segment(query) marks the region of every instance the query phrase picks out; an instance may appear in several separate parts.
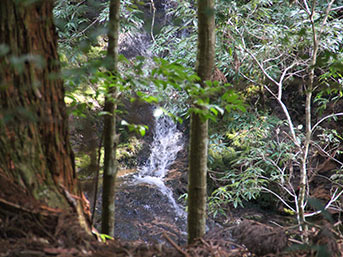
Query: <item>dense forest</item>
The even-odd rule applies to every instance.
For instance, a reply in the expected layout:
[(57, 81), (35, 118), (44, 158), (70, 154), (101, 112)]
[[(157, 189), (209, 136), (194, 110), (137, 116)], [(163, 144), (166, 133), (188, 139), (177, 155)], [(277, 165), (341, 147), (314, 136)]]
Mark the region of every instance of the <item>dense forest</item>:
[(0, 5), (0, 256), (320, 256), (343, 256), (343, 0), (337, 0), (188, 0), (1, 0)]

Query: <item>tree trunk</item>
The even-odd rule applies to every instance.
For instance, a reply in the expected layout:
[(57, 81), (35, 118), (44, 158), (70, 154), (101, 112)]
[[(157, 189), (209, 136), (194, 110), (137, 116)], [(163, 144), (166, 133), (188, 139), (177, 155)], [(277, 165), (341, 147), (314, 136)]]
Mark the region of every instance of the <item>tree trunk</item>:
[[(207, 179), (207, 168), (208, 134), (208, 121), (202, 119), (201, 115), (192, 112), (191, 119), (190, 152), (189, 169), (188, 202), (188, 242), (189, 244), (193, 243), (196, 238), (201, 237), (205, 234), (206, 222)], [(199, 77), (200, 77), (202, 86), (205, 86), (204, 82), (211, 79), (211, 76), (214, 68), (215, 46), (215, 33), (214, 0), (198, 0), (198, 39), (197, 62), (196, 70)]]
[(82, 194), (78, 185), (75, 171), (73, 155), (69, 142), (66, 108), (64, 101), (64, 92), (63, 81), (58, 78), (60, 69), (58, 64), (57, 43), (57, 37), (52, 17), (53, 1), (37, 1), (31, 4), (27, 1), (2, 0), (0, 6), (0, 44), (3, 50), (0, 58), (0, 174), (24, 189), (34, 198), (40, 200), (50, 207), (65, 209), (75, 208), (84, 227), (88, 229), (83, 209)]
[(297, 218), (300, 226), (300, 230), (304, 231), (302, 239), (303, 237), (304, 242), (308, 242), (308, 227), (306, 223), (305, 216), (306, 201), (307, 201), (309, 189), (308, 180), (308, 168), (307, 166), (309, 154), (311, 146), (311, 142), (313, 134), (312, 127), (311, 109), (312, 103), (312, 96), (314, 89), (315, 68), (317, 64), (317, 58), (319, 50), (320, 42), (320, 37), (325, 24), (329, 16), (330, 10), (331, 12), (331, 7), (335, 0), (331, 0), (328, 4), (322, 24), (320, 29), (317, 31), (314, 18), (315, 16), (315, 11), (316, 1), (312, 1), (312, 10), (308, 12), (309, 19), (311, 24), (312, 34), (312, 47), (310, 63), (308, 74), (309, 79), (306, 88), (305, 115), (305, 122), (306, 134), (303, 149), (300, 171), (299, 193), (298, 198), (298, 209)]
[(110, 84), (114, 84), (108, 90), (105, 100), (104, 112), (110, 113), (104, 117), (104, 148), (105, 152), (104, 163), (103, 188), (102, 201), (102, 233), (112, 236), (114, 235), (115, 213), (115, 183), (117, 171), (116, 158), (117, 139), (115, 126), (116, 120), (115, 110), (116, 111), (117, 90), (115, 85), (117, 72), (119, 25), (120, 0), (110, 0), (110, 17), (108, 31), (108, 51), (107, 55), (108, 59), (108, 66), (107, 68), (110, 74), (114, 75), (114, 81)]

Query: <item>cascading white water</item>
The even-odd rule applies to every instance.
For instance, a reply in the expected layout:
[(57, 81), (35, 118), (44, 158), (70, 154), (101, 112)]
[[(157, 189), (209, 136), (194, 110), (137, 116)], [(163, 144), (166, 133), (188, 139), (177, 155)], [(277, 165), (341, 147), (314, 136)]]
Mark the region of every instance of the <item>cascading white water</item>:
[(154, 185), (166, 196), (167, 196), (170, 202), (173, 206), (176, 212), (179, 217), (184, 217), (186, 212), (176, 203), (171, 190), (165, 184), (163, 180), (166, 175), (171, 164), (175, 161), (177, 154), (183, 147), (182, 133), (178, 130), (176, 125), (170, 117), (166, 115), (164, 115), (161, 109), (156, 109), (154, 113), (155, 119), (155, 128), (153, 140), (151, 148), (151, 153), (144, 166), (138, 168), (139, 172), (135, 179), (135, 183), (146, 183)]

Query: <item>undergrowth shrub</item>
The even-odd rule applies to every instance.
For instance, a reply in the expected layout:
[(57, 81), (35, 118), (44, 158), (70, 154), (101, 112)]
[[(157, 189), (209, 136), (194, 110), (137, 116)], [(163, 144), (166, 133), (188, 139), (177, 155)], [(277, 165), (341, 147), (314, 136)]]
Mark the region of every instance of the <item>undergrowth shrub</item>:
[(221, 122), (222, 126), (218, 129), (217, 127), (210, 138), (209, 147), (209, 167), (211, 176), (217, 187), (212, 193), (209, 199), (209, 208), (211, 213), (215, 215), (219, 212), (224, 213), (223, 206), (230, 203), (235, 207), (239, 206), (243, 206), (244, 201), (255, 199), (260, 195), (263, 186), (267, 186), (271, 182), (276, 180), (279, 181), (285, 180), (286, 173), (279, 167), (284, 167), (293, 157), (293, 144), (288, 137), (280, 133), (282, 127), (285, 125), (283, 121), (274, 116), (266, 114), (260, 115), (256, 113), (251, 113), (233, 112), (226, 115)]
[[(225, 215), (225, 206), (231, 203), (234, 207), (241, 206), (247, 201), (261, 197), (262, 205), (270, 206), (272, 201), (279, 200), (285, 205), (284, 212), (288, 212), (295, 209), (294, 200), (291, 196), (297, 189), (299, 185), (299, 177), (298, 173), (301, 155), (288, 134), (288, 126), (286, 122), (272, 115), (254, 112), (241, 112), (233, 111), (224, 116), (221, 121), (210, 126), (209, 155), (209, 173), (211, 180), (211, 185), (213, 189), (209, 198), (209, 210), (214, 216), (220, 213)], [(309, 165), (314, 165), (320, 161), (342, 153), (341, 147), (342, 137), (335, 129), (323, 128), (318, 126), (312, 139), (314, 147), (309, 151)], [(328, 181), (332, 188), (338, 194), (342, 179), (342, 168), (324, 175), (320, 175)], [(304, 127), (300, 124), (295, 129), (299, 142), (304, 140)], [(331, 161), (339, 162), (335, 157)]]

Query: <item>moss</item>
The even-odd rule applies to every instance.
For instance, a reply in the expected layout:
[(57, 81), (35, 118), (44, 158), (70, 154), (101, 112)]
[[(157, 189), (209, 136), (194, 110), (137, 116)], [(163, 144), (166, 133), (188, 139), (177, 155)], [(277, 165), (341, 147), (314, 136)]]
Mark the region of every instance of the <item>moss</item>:
[(90, 165), (91, 160), (90, 156), (86, 153), (79, 153), (76, 157), (75, 155), (75, 160), (76, 170), (80, 170), (84, 169)]
[(130, 137), (132, 138), (129, 138), (127, 143), (123, 143), (118, 146), (117, 151), (117, 160), (119, 163), (120, 169), (127, 169), (132, 168), (137, 166), (137, 155), (141, 149), (143, 144), (142, 144), (141, 140), (140, 140), (135, 137)]

